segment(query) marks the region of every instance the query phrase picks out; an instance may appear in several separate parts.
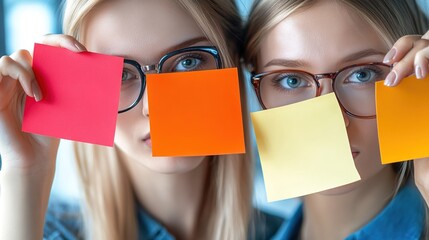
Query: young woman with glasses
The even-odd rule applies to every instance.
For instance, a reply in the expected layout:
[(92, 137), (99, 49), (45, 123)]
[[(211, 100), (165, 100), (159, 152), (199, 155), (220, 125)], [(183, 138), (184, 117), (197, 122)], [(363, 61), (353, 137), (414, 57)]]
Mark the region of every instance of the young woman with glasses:
[(44, 223), (55, 167), (58, 140), (21, 132), (21, 120), (24, 94), (43, 102), (43, 98), (31, 67), (32, 56), (26, 51), (22, 50), (0, 59), (0, 152), (2, 157), (0, 211), (0, 239), (6, 239), (60, 239), (88, 238), (93, 239), (225, 239), (268, 238), (273, 232), (278, 221), (273, 219), (273, 225), (264, 225), (271, 219), (267, 215), (255, 214), (265, 218), (264, 223), (258, 223), (248, 231), (253, 213), (251, 205), (252, 181), (252, 162), (239, 155), (188, 157), (152, 157), (147, 96), (145, 92), (145, 73), (205, 70), (236, 66), (238, 61), (237, 49), (241, 22), (235, 4), (227, 0), (192, 1), (156, 0), (105, 1), (99, 0), (68, 0), (66, 4), (64, 15), (64, 35), (47, 35), (42, 43), (65, 48), (76, 52), (89, 51), (125, 57), (114, 148), (75, 143), (78, 170), (84, 194), (83, 213), (83, 223), (72, 208), (53, 209), (46, 214), (47, 224)]
[[(375, 115), (375, 82), (385, 80), (385, 84), (391, 86), (397, 85), (402, 78), (413, 73), (420, 79), (428, 74), (429, 42), (420, 36), (428, 29), (429, 21), (418, 9), (415, 2), (400, 0), (381, 0), (377, 1), (365, 0), (317, 0), (256, 0), (251, 11), (246, 29), (244, 53), (245, 62), (253, 73), (250, 80), (263, 110), (295, 103), (329, 93), (334, 92), (342, 109), (353, 158), (362, 180), (354, 183), (302, 197), (303, 202), (293, 217), (283, 225), (274, 239), (423, 239), (425, 230), (425, 204), (411, 177), (412, 162), (388, 165), (381, 165)], [(423, 182), (427, 166), (418, 179)]]

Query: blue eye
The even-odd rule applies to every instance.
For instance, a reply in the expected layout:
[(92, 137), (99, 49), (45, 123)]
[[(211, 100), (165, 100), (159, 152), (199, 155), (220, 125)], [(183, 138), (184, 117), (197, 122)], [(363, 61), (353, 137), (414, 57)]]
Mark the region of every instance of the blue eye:
[(380, 80), (384, 79), (390, 71), (390, 67), (382, 65), (374, 64), (370, 65), (353, 66), (349, 68), (342, 70), (338, 76), (338, 82), (345, 84), (349, 84), (363, 86), (368, 84), (371, 85)]
[(275, 80), (279, 86), (280, 87), (284, 89), (292, 90), (295, 89), (308, 86), (308, 82), (304, 80), (300, 76), (294, 75), (292, 75), (288, 74), (290, 75), (281, 75)]
[(181, 59), (178, 63), (175, 68), (175, 71), (190, 71), (198, 69), (198, 68), (201, 64), (202, 61), (200, 59), (193, 57), (188, 57)]
[(350, 77), (350, 81), (353, 82), (368, 82), (374, 79), (375, 75), (376, 75), (375, 72), (369, 69), (363, 69), (365, 70), (360, 70), (353, 73)]
[(381, 69), (378, 69), (374, 67), (370, 68), (366, 67), (362, 68), (351, 71), (351, 72), (346, 79), (346, 82), (353, 83), (367, 83), (374, 82), (382, 78), (383, 72)]

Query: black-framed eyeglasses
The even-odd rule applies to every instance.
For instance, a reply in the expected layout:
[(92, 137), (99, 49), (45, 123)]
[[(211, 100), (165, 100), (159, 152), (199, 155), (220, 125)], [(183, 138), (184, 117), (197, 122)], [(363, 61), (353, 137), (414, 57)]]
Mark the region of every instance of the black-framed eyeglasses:
[(384, 80), (393, 67), (380, 62), (373, 62), (371, 63), (358, 64), (345, 67), (333, 73), (313, 74), (305, 71), (288, 69), (271, 71), (258, 74), (252, 74), (251, 81), (261, 106), (264, 109), (274, 108), (298, 102), (320, 96), (321, 90), (319, 80), (326, 78), (332, 79), (332, 88), (341, 106), (348, 115), (353, 117), (367, 119), (375, 118), (376, 113), (375, 104), (375, 82)]
[(219, 52), (214, 46), (192, 46), (168, 53), (161, 58), (157, 64), (149, 65), (140, 65), (136, 60), (124, 59), (124, 65), (122, 75), (122, 80), (118, 113), (123, 113), (133, 108), (141, 101), (146, 85), (146, 77), (145, 72), (154, 71), (157, 73), (184, 72), (190, 71), (209, 70), (222, 68), (222, 64)]

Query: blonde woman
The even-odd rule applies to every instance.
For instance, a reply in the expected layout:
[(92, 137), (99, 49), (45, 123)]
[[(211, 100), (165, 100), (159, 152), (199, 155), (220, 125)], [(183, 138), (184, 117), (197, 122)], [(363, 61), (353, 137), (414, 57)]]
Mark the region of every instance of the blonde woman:
[[(252, 213), (251, 200), (251, 162), (242, 155), (209, 156), (203, 157), (152, 158), (147, 99), (144, 89), (136, 88), (144, 94), (142, 99), (120, 105), (115, 138), (115, 147), (111, 148), (82, 144), (75, 145), (78, 169), (84, 194), (83, 223), (72, 207), (54, 207), (49, 212), (44, 230), (44, 222), (54, 172), (58, 140), (21, 132), (22, 101), (25, 94), (39, 101), (44, 100), (31, 68), (32, 58), (27, 51), (22, 50), (0, 59), (0, 150), (2, 159), (0, 209), (0, 239), (61, 239), (85, 238), (90, 239), (227, 239), (266, 238), (274, 232), (275, 227), (256, 224), (257, 229), (248, 230)], [(143, 81), (145, 73), (138, 71), (154, 64), (160, 72), (171, 71), (158, 64), (163, 56), (185, 58), (174, 66), (174, 70), (190, 71), (200, 69), (235, 66), (238, 60), (237, 51), (240, 22), (234, 2), (226, 0), (194, 1), (190, 0), (111, 0), (68, 0), (66, 4), (64, 16), (64, 35), (49, 35), (44, 38), (43, 43), (68, 49), (76, 52), (89, 51), (126, 57), (132, 65), (123, 72), (123, 81), (128, 81), (130, 77), (136, 77)], [(212, 66), (201, 65), (202, 61), (220, 64)], [(265, 222), (270, 220), (264, 215)]]
[[(428, 20), (418, 9), (414, 1), (392, 0), (257, 0), (250, 14), (246, 31), (244, 57), (253, 72), (251, 81), (263, 110), (282, 106), (333, 92), (342, 106), (344, 119), (354, 161), (362, 180), (340, 187), (302, 197), (303, 203), (292, 218), (283, 225), (274, 239), (425, 239), (425, 204), (410, 175), (411, 162), (393, 165), (381, 165), (375, 117), (375, 104), (374, 83), (385, 79), (385, 85), (394, 86), (405, 76), (415, 74), (420, 79), (428, 74), (429, 41), (420, 37), (428, 28)], [(419, 36), (401, 37), (418, 33)]]

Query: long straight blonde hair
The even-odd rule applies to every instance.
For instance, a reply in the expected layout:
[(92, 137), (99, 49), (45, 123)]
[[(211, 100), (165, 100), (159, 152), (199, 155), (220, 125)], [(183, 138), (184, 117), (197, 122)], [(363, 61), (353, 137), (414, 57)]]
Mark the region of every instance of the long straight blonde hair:
[[(402, 36), (416, 34), (423, 35), (429, 28), (429, 21), (428, 17), (419, 7), (415, 0), (333, 0), (346, 5), (355, 11), (373, 27), (390, 47)], [(298, 10), (309, 7), (319, 0), (255, 0), (252, 7), (244, 32), (244, 44), (241, 50), (245, 64), (252, 72), (258, 63), (258, 55), (260, 52), (260, 45), (264, 38), (264, 36), (283, 20)], [(391, 165), (397, 174), (396, 194), (399, 190), (413, 175), (413, 167), (411, 161)], [(426, 223), (424, 228), (423, 239), (429, 238), (429, 212), (426, 205)], [(428, 8), (425, 12), (429, 12)]]
[[(78, 171), (84, 192), (83, 214), (86, 228), (86, 237), (93, 239), (118, 240), (116, 239), (136, 239), (138, 230), (136, 215), (134, 191), (127, 173), (115, 148), (111, 148), (87, 144), (75, 143), (74, 146)], [(252, 162), (245, 159), (244, 155), (209, 156), (209, 170), (207, 178), (207, 184), (199, 217), (200, 225), (194, 239), (246, 239), (251, 209), (252, 179)], [(194, 19), (207, 37), (220, 51), (224, 67), (233, 67), (238, 65), (238, 48), (240, 41), (241, 20), (234, 1), (224, 0), (207, 0), (203, 1), (191, 0), (179, 0), (178, 2)], [(82, 39), (81, 32), (81, 27), (88, 13), (104, 0), (67, 0), (65, 5), (63, 27), (64, 33), (73, 36), (77, 39)]]
[[(378, 0), (374, 1), (370, 0), (335, 0), (345, 4), (355, 10), (362, 17), (368, 21), (391, 47), (396, 40), (405, 35), (418, 34), (424, 34), (429, 25), (427, 16), (420, 10), (415, 0)], [(245, 63), (251, 67), (256, 66), (258, 53), (260, 49), (260, 44), (265, 35), (285, 18), (299, 9), (303, 9), (319, 1), (317, 0), (255, 0), (248, 18), (244, 33), (244, 44), (242, 49)]]

